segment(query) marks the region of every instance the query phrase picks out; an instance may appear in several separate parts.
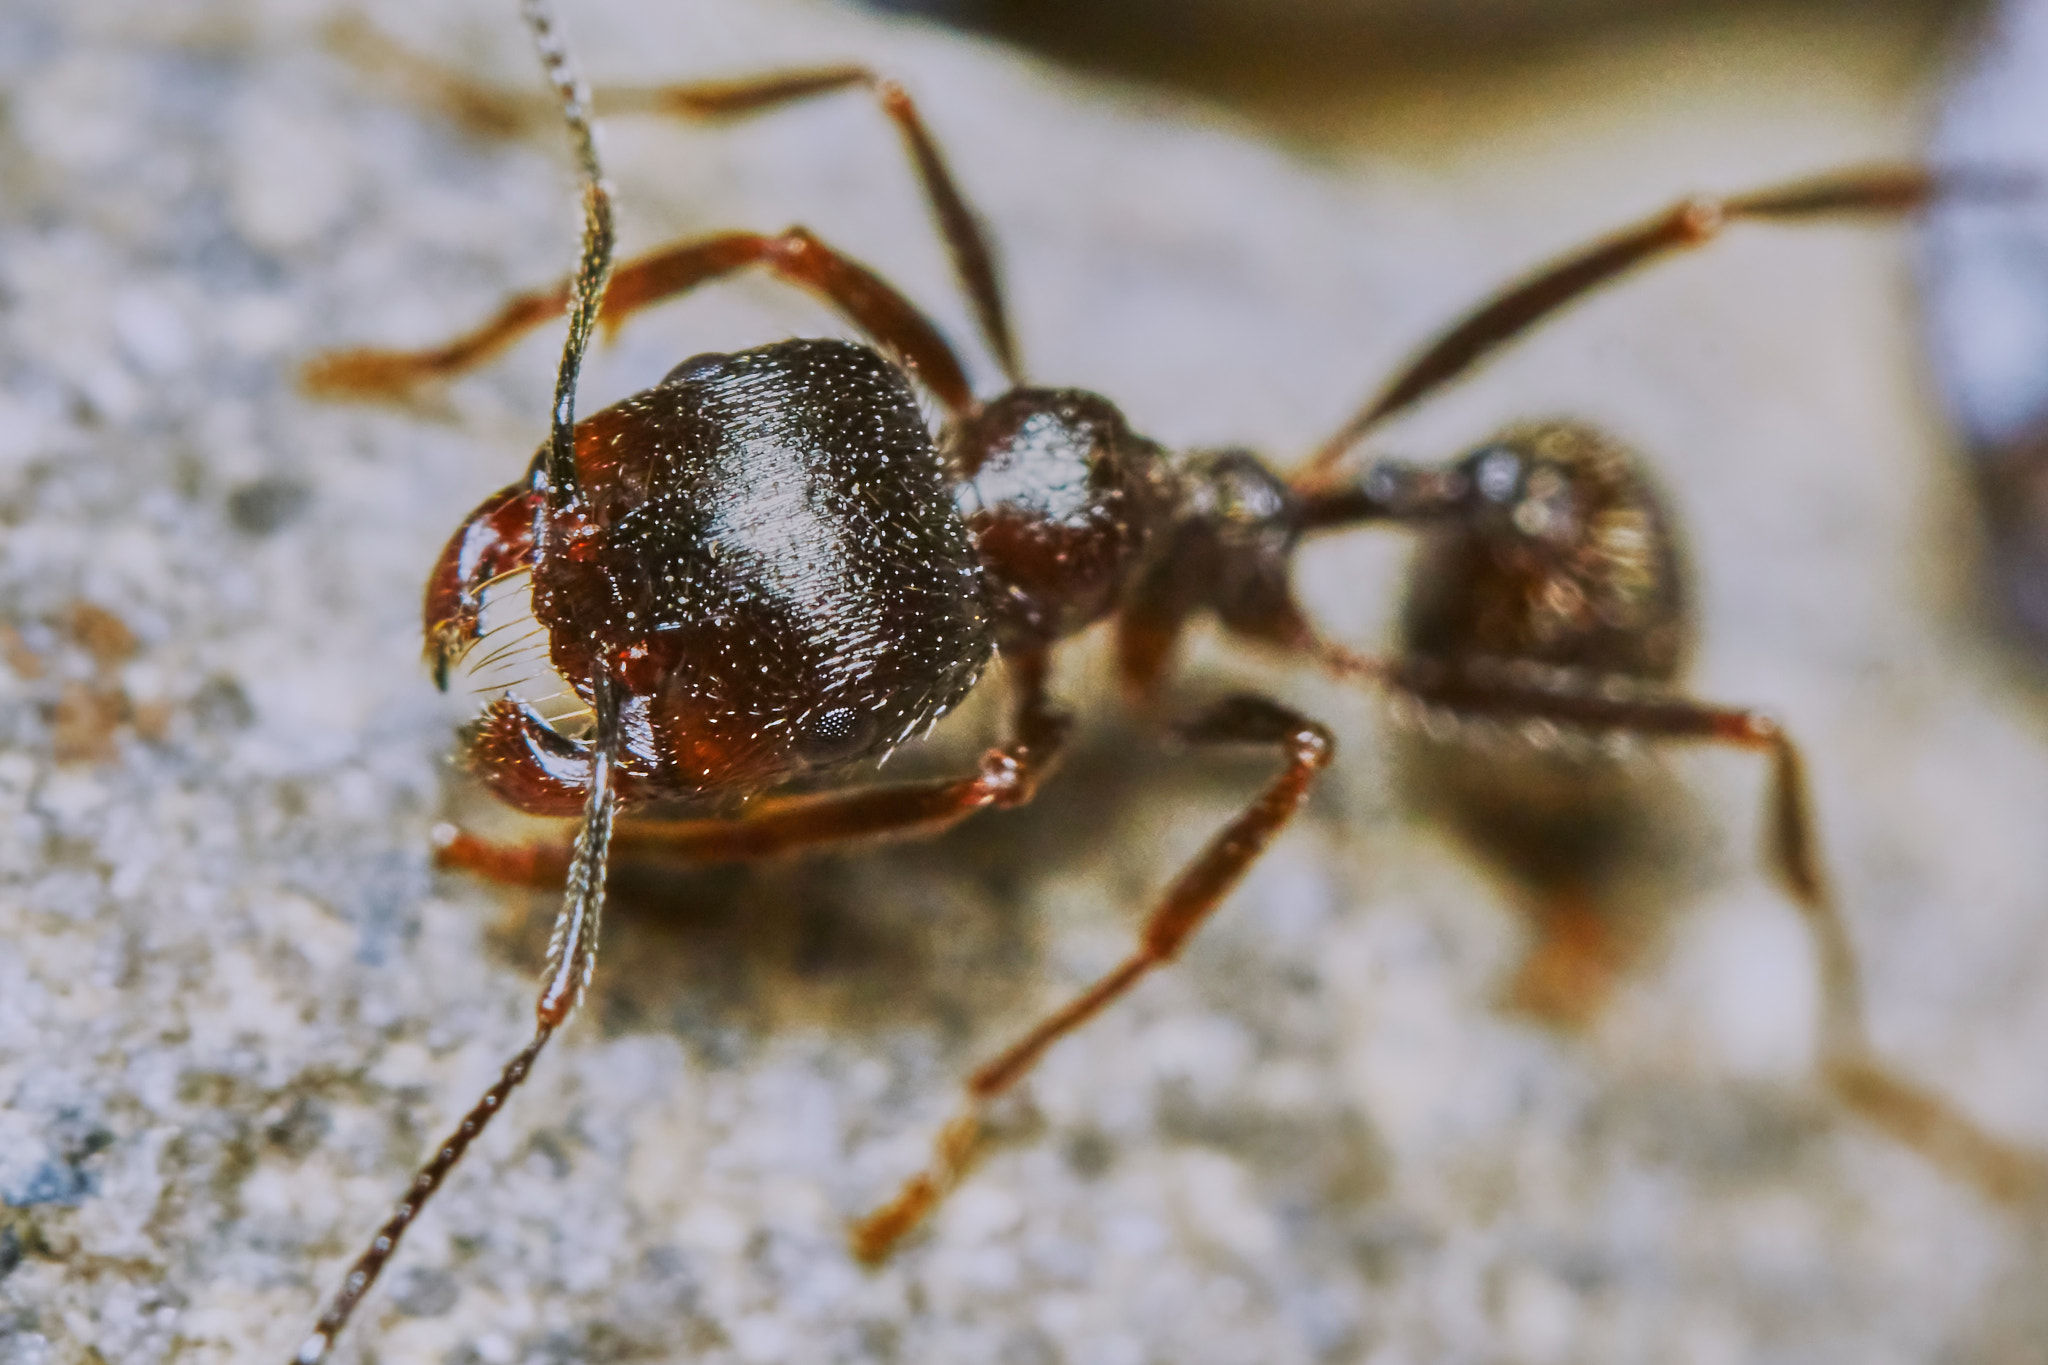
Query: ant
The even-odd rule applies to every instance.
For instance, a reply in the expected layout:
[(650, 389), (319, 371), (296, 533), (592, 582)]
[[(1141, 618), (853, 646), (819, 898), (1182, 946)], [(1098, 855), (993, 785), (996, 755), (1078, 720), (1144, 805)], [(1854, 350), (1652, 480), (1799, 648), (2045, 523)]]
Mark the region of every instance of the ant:
[[(987, 239), (907, 93), (862, 67), (837, 67), (630, 93), (618, 103), (698, 117), (745, 116), (840, 90), (866, 89), (900, 132), (981, 334), (1009, 387), (981, 400), (947, 340), (891, 285), (808, 231), (730, 232), (670, 246), (613, 268), (611, 200), (596, 153), (591, 105), (543, 0), (521, 4), (578, 155), (585, 215), (581, 258), (567, 285), (516, 297), (481, 328), (428, 352), (338, 352), (308, 366), (306, 386), (327, 396), (388, 397), (480, 365), (536, 325), (568, 315), (549, 432), (523, 477), (484, 500), (458, 527), (428, 577), (425, 651), (437, 682), (490, 696), (461, 739), (464, 764), (491, 793), (528, 815), (581, 818), (573, 843), (504, 842), (444, 829), (438, 860), (503, 882), (564, 885), (529, 1040), (420, 1170), (296, 1355), (301, 1365), (322, 1361), (419, 1213), (572, 1014), (591, 980), (612, 855), (692, 863), (760, 858), (846, 840), (936, 833), (983, 809), (1029, 803), (1056, 768), (1073, 726), (1047, 685), (1054, 650), (1107, 622), (1128, 699), (1157, 715), (1182, 631), (1206, 615), (1236, 638), (1385, 691), (1453, 743), (1478, 726), (1587, 780), (1555, 784), (1538, 840), (1572, 840), (1631, 741), (1725, 745), (1762, 756), (1769, 771), (1766, 859), (1818, 942), (1823, 992), (1822, 1075), (1840, 1100), (1933, 1160), (2012, 1202), (2048, 1194), (2044, 1161), (1999, 1141), (1876, 1057), (1865, 1035), (1856, 965), (1821, 865), (1800, 749), (1766, 713), (1699, 701), (1681, 687), (1693, 615), (1671, 515), (1634, 453), (1588, 425), (1557, 421), (1516, 426), (1448, 465), (1344, 464), (1361, 440), (1573, 302), (1649, 263), (1713, 242), (1730, 224), (1904, 215), (1946, 196), (2010, 192), (2009, 182), (1894, 166), (1855, 170), (1727, 198), (1696, 198), (1563, 258), (1483, 302), (1424, 349), (1290, 477), (1244, 449), (1174, 454), (1134, 431), (1106, 397), (1025, 383)], [(1162, 892), (1126, 959), (967, 1077), (963, 1109), (937, 1135), (930, 1164), (851, 1232), (860, 1259), (884, 1259), (964, 1177), (984, 1139), (984, 1114), (1059, 1043), (1179, 953), (1298, 811), (1335, 751), (1328, 729), (1279, 700), (1236, 694), (1168, 726), (1186, 744), (1265, 748), (1278, 770)], [(579, 422), (576, 381), (594, 329), (754, 265), (820, 297), (868, 341), (801, 339), (684, 359), (657, 385)], [(1399, 651), (1367, 657), (1323, 637), (1296, 601), (1289, 576), (1308, 537), (1375, 524), (1411, 528), (1422, 542)], [(956, 708), (1001, 659), (1009, 735), (960, 778), (880, 787), (850, 780)], [(919, 408), (920, 387), (945, 414), (936, 439)]]

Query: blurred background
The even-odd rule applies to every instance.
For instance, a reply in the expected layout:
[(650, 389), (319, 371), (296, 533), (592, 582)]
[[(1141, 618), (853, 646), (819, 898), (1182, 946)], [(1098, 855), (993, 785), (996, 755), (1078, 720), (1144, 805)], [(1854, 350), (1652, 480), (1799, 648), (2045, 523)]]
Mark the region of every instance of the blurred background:
[(1369, 0), (867, 0), (873, 8), (919, 15), (996, 36), (1087, 70), (1177, 86), (1226, 103), (1301, 145), (1365, 149), (1403, 159), (1473, 152), (1462, 144), (1514, 133), (1540, 138), (1527, 113), (1540, 108), (1563, 146), (1582, 119), (1673, 81), (1734, 95), (1782, 87), (1787, 68), (1809, 61), (1917, 104), (1928, 74), (1981, 19), (1986, 5), (1971, 0)]
[[(1844, 156), (1930, 154), (1938, 164), (2048, 168), (2048, 4), (2021, 0), (1478, 0), (866, 0), (873, 9), (919, 15), (1005, 40), (1085, 71), (1187, 92), (1228, 108), (1304, 156), (1407, 167), (1471, 221), (1511, 212), (1519, 224), (1571, 221), (1573, 202), (1602, 202), (1695, 163), (1707, 175), (1722, 157), (1834, 138)], [(1968, 453), (1987, 535), (1981, 587), (2015, 639), (2032, 652), (2048, 649), (2048, 209), (1951, 207), (1929, 215), (1915, 245), (1925, 348), (1941, 404)]]
[[(452, 1186), (361, 1326), (359, 1359), (1145, 1365), (2048, 1360), (2048, 1236), (1832, 1106), (1812, 1080), (1813, 972), (1807, 936), (1754, 857), (1760, 773), (1742, 754), (1674, 760), (1698, 855), (1641, 908), (1665, 942), (1589, 1030), (1568, 1036), (1498, 1007), (1528, 938), (1516, 897), (1402, 802), (1373, 698), (1194, 639), (1189, 688), (1267, 687), (1335, 726), (1341, 755), (1311, 806), (1181, 963), (1049, 1060), (1018, 1127), (929, 1240), (877, 1275), (849, 1266), (840, 1228), (916, 1165), (970, 1064), (1125, 948), (1139, 908), (1260, 779), (1264, 762), (1166, 757), (1073, 651), (1084, 740), (1048, 799), (939, 841), (620, 892), (592, 1008)], [(504, 0), (0, 0), (0, 628), (0, 966), (0, 1365), (281, 1359), (432, 1133), (523, 1038), (550, 904), (430, 872), (428, 831), (464, 799), (445, 763), (453, 720), (418, 670), (418, 583), (452, 525), (533, 448), (553, 373), (551, 336), (405, 413), (309, 402), (291, 376), (323, 347), (435, 342), (563, 268), (576, 224), (559, 145), (471, 135), (337, 56), (325, 34), (352, 17), (478, 79), (527, 89), (533, 60)], [(997, 238), (1032, 376), (1112, 394), (1141, 430), (1180, 447), (1242, 441), (1289, 465), (1446, 320), (1529, 267), (1697, 191), (1734, 191), (1990, 133), (2039, 133), (1997, 90), (2031, 92), (2029, 46), (1976, 47), (1984, 9), (1904, 0), (956, 3), (906, 10), (812, 0), (563, 0), (590, 73), (622, 84), (859, 59), (908, 82)], [(1884, 1056), (2014, 1143), (2048, 1147), (2047, 688), (1996, 616), (1972, 461), (2029, 429), (2033, 230), (1956, 254), (1889, 224), (1748, 231), (1591, 302), (1373, 443), (1390, 455), (1447, 459), (1508, 421), (1562, 412), (1601, 423), (1643, 450), (1685, 519), (1700, 592), (1700, 694), (1772, 707), (1802, 741)], [(629, 252), (684, 234), (807, 222), (968, 334), (899, 153), (872, 111), (839, 103), (735, 128), (608, 127)], [(584, 376), (590, 408), (650, 383), (682, 356), (835, 327), (792, 292), (753, 280), (634, 321)], [(1305, 554), (1300, 587), (1332, 635), (1374, 649), (1398, 603), (1405, 539), (1360, 534)], [(1988, 49), (1994, 76), (1966, 120), (1942, 108), (1959, 66)], [(1964, 397), (1962, 351), (1992, 364), (1991, 407)], [(996, 691), (940, 742), (977, 749)]]

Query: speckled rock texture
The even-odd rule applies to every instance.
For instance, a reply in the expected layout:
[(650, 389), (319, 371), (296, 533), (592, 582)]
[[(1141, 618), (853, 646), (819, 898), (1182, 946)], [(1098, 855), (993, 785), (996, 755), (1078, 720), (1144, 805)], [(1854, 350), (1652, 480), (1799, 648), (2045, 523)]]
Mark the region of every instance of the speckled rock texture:
[[(1761, 773), (1743, 756), (1682, 755), (1669, 766), (1695, 850), (1642, 911), (1660, 943), (1584, 1035), (1559, 1035), (1497, 1005), (1528, 934), (1514, 900), (1402, 803), (1376, 698), (1199, 640), (1179, 699), (1265, 686), (1334, 726), (1341, 752), (1308, 809), (1185, 958), (1047, 1061), (991, 1155), (924, 1238), (872, 1273), (848, 1257), (842, 1228), (917, 1165), (971, 1063), (1123, 952), (1144, 901), (1262, 779), (1268, 760), (1174, 754), (1117, 704), (1088, 645), (1059, 677), (1086, 720), (1076, 759), (1030, 811), (977, 818), (938, 842), (677, 878), (622, 873), (594, 997), (417, 1229), (340, 1354), (357, 1362), (944, 1362), (948, 1365), (1365, 1362), (2012, 1362), (2048, 1359), (2041, 1231), (1839, 1112), (1810, 1081), (1815, 987), (1800, 922), (1754, 860)], [(519, 471), (543, 432), (554, 334), (408, 412), (318, 405), (294, 391), (293, 367), (322, 346), (438, 341), (567, 268), (576, 218), (562, 147), (466, 135), (330, 53), (322, 4), (10, 0), (0, 29), (0, 1363), (282, 1361), (416, 1162), (525, 1036), (551, 900), (432, 873), (428, 831), (448, 816), (497, 820), (444, 762), (464, 706), (439, 699), (418, 664), (417, 599), (425, 569), (464, 511)], [(1980, 609), (1971, 503), (1919, 362), (1898, 231), (1750, 232), (1585, 309), (1381, 440), (1391, 453), (1448, 457), (1509, 419), (1567, 413), (1605, 423), (1656, 461), (1699, 565), (1704, 694), (1773, 706), (1809, 747), (1826, 843), (1885, 1052), (2000, 1133), (2048, 1147), (2048, 699)], [(1912, 148), (1916, 128), (1896, 87), (1764, 64), (1783, 90), (1716, 124), (1672, 88), (1609, 124), (1677, 135), (1632, 160), (1588, 132), (1588, 162), (1536, 158), (1390, 170), (1344, 154), (1309, 164), (1171, 98), (1093, 90), (986, 48), (796, 0), (573, 6), (568, 29), (593, 75), (636, 82), (857, 57), (907, 80), (998, 235), (1031, 373), (1115, 395), (1139, 428), (1176, 445), (1240, 442), (1295, 460), (1413, 346), (1485, 288), (1572, 242), (1696, 188), (1726, 188)], [(958, 338), (970, 334), (884, 121), (851, 97), (736, 129), (608, 128), (629, 251), (677, 234), (802, 222), (893, 276)], [(690, 353), (838, 329), (808, 301), (750, 281), (634, 321), (589, 371), (586, 408), (633, 391)], [(1399, 596), (1401, 537), (1361, 533), (1304, 557), (1302, 591), (1333, 634), (1379, 642)], [(400, 41), (485, 77), (538, 88), (511, 4), (367, 8)], [(995, 728), (988, 705), (961, 713), (904, 772), (962, 765)]]

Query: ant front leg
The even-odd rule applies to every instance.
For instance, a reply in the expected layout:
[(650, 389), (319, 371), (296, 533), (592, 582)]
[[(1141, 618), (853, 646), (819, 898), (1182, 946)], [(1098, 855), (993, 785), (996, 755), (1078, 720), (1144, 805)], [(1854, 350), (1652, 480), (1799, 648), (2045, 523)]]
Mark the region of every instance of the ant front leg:
[(2002, 197), (2036, 192), (2033, 184), (2010, 177), (1946, 175), (1915, 167), (1884, 167), (1839, 173), (1730, 197), (1696, 196), (1682, 200), (1664, 212), (1555, 261), (1485, 301), (1429, 343), (1310, 459), (1295, 481), (1304, 492), (1321, 487), (1344, 455), (1369, 431), (1461, 377), (1501, 347), (1522, 336), (1570, 304), (1642, 266), (1715, 241), (1729, 225), (1742, 220), (1787, 223), (1861, 215), (1899, 216), (1946, 197)]
[[(737, 120), (850, 89), (865, 89), (896, 127), (949, 256), (956, 279), (968, 299), (986, 343), (1012, 385), (1020, 381), (1020, 367), (990, 244), (977, 214), (964, 198), (944, 157), (908, 93), (898, 84), (861, 65), (843, 65), (772, 72), (743, 78), (639, 87), (597, 88), (593, 102), (604, 115), (654, 114), (707, 122)], [(353, 16), (329, 26), (330, 45), (365, 72), (484, 135), (503, 137), (550, 125), (555, 111), (542, 100), (501, 90), (411, 52)]]
[(1932, 1092), (1900, 1075), (1875, 1056), (1866, 1034), (1860, 974), (1849, 934), (1823, 875), (1803, 756), (1776, 720), (1755, 710), (1712, 706), (1682, 698), (1621, 699), (1452, 676), (1437, 666), (1412, 661), (1389, 666), (1387, 683), (1424, 703), (1462, 715), (1549, 723), (1592, 732), (1617, 732), (1654, 740), (1723, 744), (1762, 754), (1771, 764), (1766, 830), (1768, 861), (1810, 928), (1817, 951), (1823, 1006), (1820, 1067), (1826, 1085), (1845, 1106), (1925, 1158), (1999, 1202), (2018, 1204), (2048, 1198), (2048, 1157), (1998, 1139)]
[[(983, 808), (1012, 808), (1028, 803), (1059, 762), (1070, 727), (1068, 717), (1045, 706), (1035, 683), (1027, 680), (1016, 713), (1013, 741), (985, 752), (973, 777), (760, 801), (736, 818), (620, 821), (612, 842), (614, 853), (624, 861), (661, 866), (687, 866), (766, 859), (824, 845), (887, 838), (934, 836)], [(499, 842), (450, 826), (437, 829), (436, 863), (505, 884), (550, 889), (561, 886), (572, 860), (572, 847), (558, 841)]]
[(1180, 737), (1192, 744), (1260, 744), (1281, 749), (1285, 768), (1183, 871), (1147, 919), (1138, 947), (1121, 963), (972, 1074), (966, 1082), (967, 1104), (938, 1134), (931, 1163), (908, 1181), (890, 1202), (858, 1222), (851, 1233), (855, 1255), (869, 1263), (880, 1262), (924, 1222), (965, 1173), (978, 1149), (985, 1107), (1015, 1087), (1054, 1044), (1081, 1027), (1157, 967), (1170, 963), (1303, 804), (1313, 777), (1332, 759), (1334, 741), (1321, 725), (1264, 698), (1241, 696), (1229, 699), (1177, 730)]
[[(607, 331), (622, 325), (634, 312), (758, 264), (833, 307), (912, 370), (956, 419), (976, 406), (958, 358), (933, 324), (918, 309), (875, 273), (796, 226), (777, 236), (737, 231), (660, 249), (617, 267), (603, 296), (600, 314)], [(570, 298), (569, 284), (516, 296), (485, 324), (441, 346), (414, 351), (345, 350), (316, 357), (301, 370), (301, 385), (315, 396), (340, 399), (397, 399), (423, 384), (454, 377), (488, 362), (533, 328), (565, 312)]]

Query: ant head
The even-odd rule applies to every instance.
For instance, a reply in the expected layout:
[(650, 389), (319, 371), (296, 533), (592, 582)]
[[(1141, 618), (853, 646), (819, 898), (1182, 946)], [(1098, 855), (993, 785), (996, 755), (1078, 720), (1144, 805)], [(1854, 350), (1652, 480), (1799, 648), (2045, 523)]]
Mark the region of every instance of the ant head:
[[(494, 754), (526, 758), (581, 742), (596, 673), (608, 675), (620, 714), (620, 769), (626, 792), (667, 801), (742, 794), (796, 774), (876, 756), (934, 722), (970, 688), (992, 649), (976, 557), (914, 397), (900, 371), (866, 348), (840, 341), (798, 340), (731, 355), (695, 356), (658, 385), (579, 423), (576, 436), (577, 496), (558, 509), (530, 491), (518, 503), (532, 518), (530, 613), (541, 630), (519, 705), (494, 704), (471, 751), (489, 779)], [(464, 538), (499, 536), (512, 513), (502, 494), (483, 506), (450, 546), (437, 580), (462, 576)], [(446, 658), (451, 627), (429, 593), (430, 647)], [(483, 609), (461, 640), (487, 639), (489, 587)], [(554, 703), (538, 698), (554, 676), (567, 681)], [(493, 782), (516, 797), (520, 783)]]
[(535, 571), (535, 614), (549, 628), (553, 661), (572, 680), (606, 668), (621, 692), (629, 769), (652, 767), (681, 791), (750, 786), (880, 753), (931, 723), (966, 692), (991, 651), (976, 557), (913, 395), (901, 372), (864, 346), (802, 339), (732, 355), (705, 355), (683, 363), (664, 383), (591, 418), (577, 433), (581, 498), (544, 529)]

